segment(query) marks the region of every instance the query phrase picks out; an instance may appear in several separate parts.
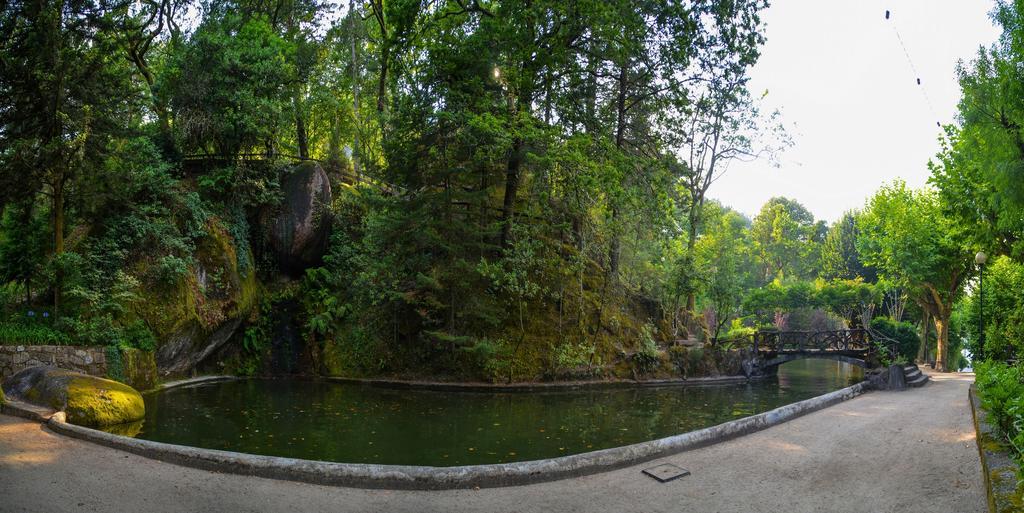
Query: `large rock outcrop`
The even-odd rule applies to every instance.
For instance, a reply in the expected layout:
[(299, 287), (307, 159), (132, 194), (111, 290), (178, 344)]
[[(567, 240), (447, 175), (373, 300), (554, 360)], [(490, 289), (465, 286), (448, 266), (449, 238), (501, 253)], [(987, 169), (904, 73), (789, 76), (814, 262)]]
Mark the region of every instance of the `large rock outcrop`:
[(69, 423), (90, 427), (104, 427), (142, 420), (145, 414), (145, 406), (141, 395), (133, 388), (115, 381), (48, 366), (37, 366), (24, 369), (9, 378), (3, 385), (3, 390), (13, 399), (19, 400), (65, 412)]
[(169, 290), (147, 290), (139, 304), (140, 312), (160, 342), (155, 357), (158, 374), (163, 377), (187, 375), (200, 363), (224, 345), (236, 332), (258, 301), (259, 287), (247, 241), (236, 241), (220, 222), (212, 220), (207, 228), (209, 234), (198, 244), (194, 264), (177, 284)]
[(332, 192), (328, 176), (321, 166), (314, 162), (303, 162), (292, 169), (282, 181), (283, 201), (277, 208), (265, 211), (262, 217), (269, 244), (282, 271), (294, 275), (299, 275), (307, 268), (320, 263), (326, 249), (331, 227), (329, 209), (332, 199)]

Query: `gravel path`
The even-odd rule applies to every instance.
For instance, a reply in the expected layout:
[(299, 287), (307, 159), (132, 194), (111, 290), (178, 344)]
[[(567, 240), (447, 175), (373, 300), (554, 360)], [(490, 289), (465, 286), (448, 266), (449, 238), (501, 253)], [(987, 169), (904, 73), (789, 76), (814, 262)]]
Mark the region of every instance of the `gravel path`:
[[(511, 488), (430, 492), (387, 491), (334, 488), (208, 472), (155, 461), (54, 434), (38, 424), (0, 414), (0, 512), (125, 512), (297, 512), (301, 511), (360, 512), (634, 512), (895, 512), (973, 513), (987, 511), (967, 393), (973, 374), (932, 375), (933, 381), (923, 388), (902, 392), (874, 392), (748, 436), (630, 468), (574, 479)], [(640, 473), (641, 469), (666, 461), (692, 470), (692, 475), (662, 485)]]

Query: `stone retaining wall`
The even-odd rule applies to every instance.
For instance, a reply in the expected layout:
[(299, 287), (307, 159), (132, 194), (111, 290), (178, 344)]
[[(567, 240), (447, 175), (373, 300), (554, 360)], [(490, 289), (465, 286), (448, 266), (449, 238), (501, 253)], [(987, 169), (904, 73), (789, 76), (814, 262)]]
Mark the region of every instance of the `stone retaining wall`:
[(107, 360), (105, 348), (101, 346), (89, 347), (45, 345), (24, 345), (12, 346), (0, 345), (0, 381), (1, 381), (25, 368), (40, 365), (51, 365), (59, 368), (76, 371), (95, 376), (107, 376)]

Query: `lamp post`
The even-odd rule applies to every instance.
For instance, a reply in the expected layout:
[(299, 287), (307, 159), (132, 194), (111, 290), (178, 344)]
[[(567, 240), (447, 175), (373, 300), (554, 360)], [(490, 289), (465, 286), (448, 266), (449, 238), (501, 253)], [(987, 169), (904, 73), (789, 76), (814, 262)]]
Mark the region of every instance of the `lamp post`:
[(979, 268), (979, 334), (977, 351), (982, 357), (984, 354), (985, 331), (984, 316), (984, 300), (983, 287), (984, 265), (987, 260), (987, 254), (980, 250), (975, 257), (975, 261)]

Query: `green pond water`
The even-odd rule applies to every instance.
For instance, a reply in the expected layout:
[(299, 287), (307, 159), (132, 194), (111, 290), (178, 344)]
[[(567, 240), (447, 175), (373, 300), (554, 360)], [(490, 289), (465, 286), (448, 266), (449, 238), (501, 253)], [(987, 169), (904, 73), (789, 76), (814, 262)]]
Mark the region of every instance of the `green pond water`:
[(743, 384), (694, 387), (656, 387), (602, 388), (536, 392), (489, 393), (390, 389), (368, 385), (289, 379), (254, 379), (212, 383), (167, 390), (146, 396), (146, 415), (137, 438), (185, 445), (258, 454), (342, 462), (442, 466), (512, 462), (561, 456), (630, 444), (686, 432), (755, 414), (844, 387), (863, 379), (860, 368), (827, 360), (802, 360), (781, 365), (777, 378)]

